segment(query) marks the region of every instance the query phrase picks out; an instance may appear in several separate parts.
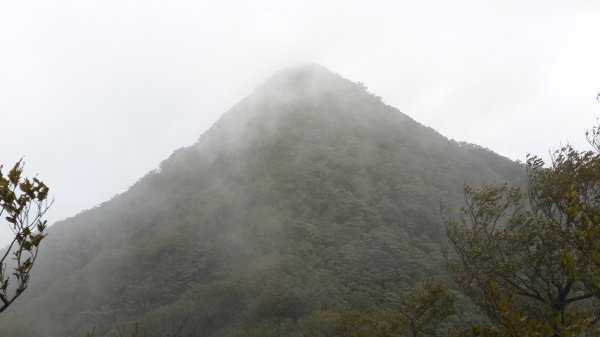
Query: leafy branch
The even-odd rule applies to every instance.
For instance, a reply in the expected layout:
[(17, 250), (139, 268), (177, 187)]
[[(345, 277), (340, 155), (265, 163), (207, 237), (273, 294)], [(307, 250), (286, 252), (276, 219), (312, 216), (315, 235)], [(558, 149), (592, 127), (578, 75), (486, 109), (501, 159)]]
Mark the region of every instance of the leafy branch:
[[(31, 179), (22, 177), (24, 166), (22, 158), (5, 175), (2, 170), (4, 166), (0, 166), (0, 217), (3, 216), (14, 236), (0, 260), (0, 313), (7, 309), (25, 290), (28, 286), (30, 273), (36, 260), (40, 243), (44, 239), (47, 220), (41, 220), (54, 201), (48, 201), (49, 188), (41, 181), (35, 177)], [(12, 255), (12, 261), (7, 261), (9, 255)], [(11, 283), (11, 275), (17, 281)]]

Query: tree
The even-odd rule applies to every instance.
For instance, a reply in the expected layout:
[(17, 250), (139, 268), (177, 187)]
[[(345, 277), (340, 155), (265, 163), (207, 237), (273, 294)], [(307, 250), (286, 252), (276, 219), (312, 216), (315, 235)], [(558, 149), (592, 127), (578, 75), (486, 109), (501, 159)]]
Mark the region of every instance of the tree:
[(447, 318), (455, 313), (455, 296), (451, 293), (446, 285), (428, 280), (418, 284), (398, 295), (399, 310), (380, 315), (365, 312), (351, 311), (342, 312), (328, 311), (322, 311), (310, 316), (302, 322), (303, 335), (307, 337), (326, 337), (330, 336), (353, 337), (411, 337), (434, 336), (442, 324)]
[(597, 323), (600, 318), (600, 166), (598, 126), (587, 135), (596, 151), (578, 152), (568, 145), (554, 152), (549, 168), (538, 156), (529, 157), (527, 161), (528, 186), (526, 191), (506, 185), (484, 187), (481, 191), (470, 187), (465, 188), (466, 205), (461, 211), (459, 219), (444, 219), (447, 234), (455, 254), (446, 254), (449, 271), (467, 296), (480, 307), (502, 336), (579, 336), (585, 333), (598, 334)]
[(434, 336), (437, 329), (447, 318), (455, 313), (454, 303), (455, 299), (454, 294), (450, 293), (447, 285), (430, 281), (426, 281), (421, 284), (407, 291), (401, 295), (400, 300), (401, 307), (396, 314), (392, 315), (389, 320), (402, 331), (404, 336), (416, 337), (423, 336)]
[[(28, 286), (30, 273), (37, 257), (39, 245), (45, 236), (46, 220), (41, 220), (52, 203), (47, 200), (49, 188), (35, 177), (31, 179), (22, 177), (24, 166), (23, 160), (19, 160), (4, 176), (0, 165), (0, 215), (4, 217), (14, 236), (7, 249), (2, 253), (0, 263), (0, 313), (7, 309), (25, 290)], [(12, 259), (8, 261), (8, 256), (12, 254)], [(10, 277), (14, 276), (15, 282)]]

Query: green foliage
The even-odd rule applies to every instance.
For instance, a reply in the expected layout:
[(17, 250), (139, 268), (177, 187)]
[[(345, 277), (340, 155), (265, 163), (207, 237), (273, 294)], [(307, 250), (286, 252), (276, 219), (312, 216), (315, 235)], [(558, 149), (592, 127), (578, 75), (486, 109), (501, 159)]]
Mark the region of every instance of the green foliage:
[[(24, 165), (21, 159), (6, 173), (2, 172), (2, 166), (0, 166), (0, 213), (13, 233), (14, 237), (5, 251), (1, 253), (0, 264), (0, 313), (7, 309), (28, 287), (31, 270), (37, 258), (38, 248), (45, 235), (46, 221), (41, 219), (50, 206), (47, 202), (49, 188), (35, 177), (31, 179), (22, 177)], [(6, 260), (12, 254), (12, 261)], [(11, 276), (14, 276), (14, 281), (11, 281)]]
[(398, 314), (393, 317), (393, 322), (403, 328), (402, 330), (407, 331), (406, 335), (413, 337), (434, 335), (437, 329), (447, 318), (455, 313), (455, 296), (450, 293), (446, 285), (434, 283), (430, 281), (426, 281), (420, 287), (416, 287), (403, 294), (400, 299), (401, 308), (398, 310)]
[(342, 312), (322, 311), (312, 315), (305, 319), (301, 324), (303, 336), (312, 337), (400, 337), (437, 336), (441, 325), (455, 312), (454, 302), (456, 298), (449, 291), (447, 285), (426, 281), (399, 294), (399, 309), (379, 315), (367, 312), (351, 311)]
[[(462, 289), (482, 310), (502, 335), (518, 337), (529, 336), (572, 336), (595, 335), (599, 332), (596, 323), (599, 319), (600, 251), (600, 155), (593, 152), (579, 152), (568, 146), (554, 152), (550, 168), (538, 157), (529, 157), (527, 162), (529, 182), (526, 194), (518, 188), (506, 185), (488, 186), (482, 189), (465, 188), (466, 203), (459, 220), (445, 219), (445, 226), (455, 254), (447, 254), (448, 269)], [(474, 336), (488, 336), (483, 332), (473, 331)]]
[[(110, 337), (145, 337), (149, 335), (147, 331), (140, 327), (139, 323), (135, 322), (129, 328), (119, 323), (116, 318), (113, 318), (114, 328), (117, 331)], [(160, 335), (163, 337), (192, 337), (191, 334), (185, 334), (183, 331), (188, 320), (186, 320), (176, 329), (172, 332)], [(95, 331), (86, 334), (85, 337), (95, 337)]]
[[(441, 248), (445, 239), (439, 213), (440, 201), (458, 209), (462, 199), (462, 183), (510, 181), (518, 183), (524, 167), (481, 148), (450, 141), (385, 104), (359, 86), (332, 73), (281, 75), (228, 112), (191, 147), (179, 150), (130, 189), (102, 205), (52, 226), (26, 300), (16, 304), (14, 314), (0, 320), (0, 334), (14, 337), (83, 335), (95, 325), (97, 337), (111, 337), (112, 316), (119, 316), (128, 327), (137, 322), (155, 336), (171, 332), (178, 323), (188, 318), (188, 332), (195, 336), (299, 336), (307, 319), (330, 321), (335, 313), (360, 312), (382, 321), (384, 315), (402, 307), (397, 294), (430, 277), (442, 281), (447, 278)], [(19, 312), (38, 317), (35, 327), (20, 319)]]

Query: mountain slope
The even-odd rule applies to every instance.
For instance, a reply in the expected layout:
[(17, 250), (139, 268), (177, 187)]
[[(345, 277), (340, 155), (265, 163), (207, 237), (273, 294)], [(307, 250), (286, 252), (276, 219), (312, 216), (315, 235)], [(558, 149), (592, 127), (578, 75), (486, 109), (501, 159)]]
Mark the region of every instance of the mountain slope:
[(276, 74), (252, 94), (229, 111), (192, 146), (180, 149), (122, 195), (51, 227), (29, 289), (0, 322), (0, 336), (82, 336), (96, 326), (96, 336), (109, 336), (114, 315), (123, 322), (139, 321), (155, 335), (172, 331), (186, 320), (185, 329), (195, 336), (298, 336), (304, 318), (324, 310), (358, 310), (378, 312), (395, 308), (394, 294), (406, 286), (430, 276), (446, 277), (440, 250), (444, 240), (439, 213), (440, 201), (457, 210), (462, 203), (462, 185), (521, 181), (524, 167), (476, 146), (453, 142), (388, 106), (361, 86), (315, 65), (303, 65)]

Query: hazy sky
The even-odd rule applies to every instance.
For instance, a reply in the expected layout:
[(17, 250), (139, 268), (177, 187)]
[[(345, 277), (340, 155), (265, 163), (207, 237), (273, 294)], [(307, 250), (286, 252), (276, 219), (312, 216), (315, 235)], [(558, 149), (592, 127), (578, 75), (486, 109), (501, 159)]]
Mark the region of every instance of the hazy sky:
[[(499, 0), (447, 1), (308, 1), (52, 0), (0, 0), (0, 162), (9, 166), (24, 155), (29, 175), (38, 174), (50, 187), (56, 201), (48, 217), (51, 222), (68, 217), (124, 191), (176, 149), (193, 143), (217, 118), (277, 70), (302, 62), (318, 63), (354, 81), (362, 81), (389, 104), (449, 137), (482, 145), (510, 158), (523, 160), (528, 152), (544, 154), (563, 143), (585, 148), (584, 132), (600, 114), (600, 104), (593, 99), (600, 88), (600, 1)], [(5, 245), (10, 233), (0, 228), (0, 244)]]

